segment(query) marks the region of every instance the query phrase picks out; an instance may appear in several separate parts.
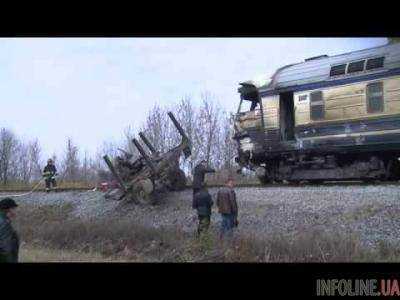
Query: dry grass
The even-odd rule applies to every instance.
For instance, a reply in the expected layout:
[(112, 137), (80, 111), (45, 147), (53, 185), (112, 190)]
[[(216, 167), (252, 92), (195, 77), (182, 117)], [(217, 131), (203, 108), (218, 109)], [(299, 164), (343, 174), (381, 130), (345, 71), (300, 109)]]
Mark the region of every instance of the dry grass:
[(23, 241), (22, 254), (22, 261), (104, 261), (163, 262), (338, 262), (371, 261), (398, 261), (400, 257), (400, 252), (397, 248), (382, 242), (376, 251), (361, 248), (358, 238), (351, 234), (335, 234), (314, 230), (291, 236), (275, 235), (262, 240), (255, 236), (237, 236), (232, 240), (221, 241), (215, 232), (210, 232), (198, 238), (172, 227), (158, 229), (146, 227), (128, 218), (87, 221), (75, 219), (70, 216), (73, 207), (67, 204), (62, 207), (50, 206), (37, 207), (29, 205), (21, 205), (18, 220), (16, 225)]
[(126, 260), (118, 260), (103, 256), (98, 253), (88, 253), (75, 251), (61, 250), (63, 249), (36, 248), (25, 245), (21, 247), (20, 256), (20, 261), (23, 262), (118, 262), (122, 262)]
[[(36, 182), (27, 183), (19, 182), (11, 182), (5, 185), (4, 184), (0, 184), (0, 192), (15, 191), (31, 191), (35, 186), (37, 191), (44, 191), (45, 189), (45, 184), (43, 181), (37, 188), (38, 181), (34, 181)], [(95, 185), (96, 184), (82, 181), (59, 181), (57, 186), (58, 189), (93, 189)]]

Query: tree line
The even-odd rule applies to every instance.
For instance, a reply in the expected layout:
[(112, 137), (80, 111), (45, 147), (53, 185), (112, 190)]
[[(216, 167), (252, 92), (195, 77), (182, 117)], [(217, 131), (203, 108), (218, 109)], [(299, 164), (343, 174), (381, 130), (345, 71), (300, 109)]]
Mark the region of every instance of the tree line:
[[(141, 125), (136, 129), (128, 125), (123, 132), (123, 137), (119, 142), (105, 141), (100, 145), (95, 153), (84, 152), (70, 137), (66, 138), (64, 151), (60, 157), (52, 156), (58, 170), (60, 180), (72, 181), (95, 182), (110, 177), (102, 156), (107, 153), (112, 159), (126, 151), (136, 157), (140, 156), (132, 142), (132, 138), (136, 137), (141, 130), (157, 150), (162, 153), (179, 144), (182, 139), (166, 113), (172, 111), (185, 131), (192, 144), (192, 154), (187, 160), (182, 157), (181, 166), (187, 175), (191, 175), (198, 162), (204, 159), (217, 170), (231, 170), (235, 164), (234, 159), (237, 147), (232, 139), (233, 130), (232, 125), (232, 115), (225, 111), (209, 93), (202, 93), (200, 104), (196, 105), (191, 97), (183, 97), (179, 102), (166, 106), (154, 105)], [(6, 185), (11, 182), (30, 183), (40, 179), (42, 170), (48, 158), (44, 156), (38, 139), (26, 140), (16, 135), (12, 130), (5, 128), (0, 128), (0, 183)]]

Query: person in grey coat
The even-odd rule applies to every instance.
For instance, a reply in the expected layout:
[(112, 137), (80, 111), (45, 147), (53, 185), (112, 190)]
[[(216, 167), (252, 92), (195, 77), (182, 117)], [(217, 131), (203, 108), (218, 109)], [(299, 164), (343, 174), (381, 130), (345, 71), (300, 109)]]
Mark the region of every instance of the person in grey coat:
[(18, 206), (12, 198), (6, 198), (0, 201), (0, 262), (11, 263), (18, 263), (19, 247), (19, 238), (17, 233), (12, 226), (11, 221), (16, 216), (15, 211), (16, 207)]
[(223, 187), (218, 191), (216, 203), (220, 214), (221, 214), (221, 227), (220, 238), (224, 237), (225, 235), (231, 237), (233, 233), (233, 229), (238, 226), (238, 206), (236, 198), (236, 194), (234, 190), (234, 184), (233, 179), (229, 178), (228, 177), (225, 187)]

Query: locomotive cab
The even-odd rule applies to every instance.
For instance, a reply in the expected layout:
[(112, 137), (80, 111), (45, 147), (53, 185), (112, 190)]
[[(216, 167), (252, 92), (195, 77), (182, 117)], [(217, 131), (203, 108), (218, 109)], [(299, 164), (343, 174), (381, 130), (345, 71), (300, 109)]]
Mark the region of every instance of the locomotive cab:
[(240, 101), (237, 112), (234, 118), (234, 124), (235, 132), (234, 137), (238, 143), (238, 150), (239, 154), (236, 160), (238, 161), (240, 165), (248, 167), (252, 170), (252, 166), (248, 164), (250, 158), (261, 154), (263, 150), (264, 128), (262, 114), (262, 107), (257, 87), (251, 81), (246, 83), (241, 83), (241, 87), (239, 89), (240, 96)]
[(245, 131), (250, 129), (255, 128), (261, 129), (262, 124), (261, 123), (261, 114), (260, 103), (257, 90), (254, 86), (248, 85), (245, 90), (246, 92), (241, 93), (241, 97), (239, 105), (235, 119), (237, 125), (241, 131)]

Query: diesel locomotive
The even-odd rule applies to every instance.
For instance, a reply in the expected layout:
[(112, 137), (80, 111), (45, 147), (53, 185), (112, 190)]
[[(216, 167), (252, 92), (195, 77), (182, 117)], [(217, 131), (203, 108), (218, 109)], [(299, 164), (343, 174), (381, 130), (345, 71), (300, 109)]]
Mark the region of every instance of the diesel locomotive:
[(237, 163), (242, 167), (254, 170), (262, 183), (287, 181), (295, 183), (301, 181), (319, 182), (331, 180), (400, 180), (400, 43), (396, 43), (334, 56), (323, 55), (307, 59), (303, 62), (280, 67), (266, 82), (249, 81), (240, 83), (238, 91), (240, 95), (240, 102), (238, 110), (234, 117), (234, 138), (237, 142), (238, 148)]

